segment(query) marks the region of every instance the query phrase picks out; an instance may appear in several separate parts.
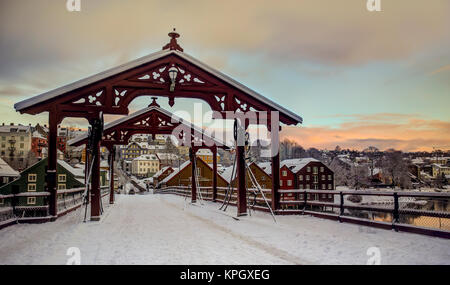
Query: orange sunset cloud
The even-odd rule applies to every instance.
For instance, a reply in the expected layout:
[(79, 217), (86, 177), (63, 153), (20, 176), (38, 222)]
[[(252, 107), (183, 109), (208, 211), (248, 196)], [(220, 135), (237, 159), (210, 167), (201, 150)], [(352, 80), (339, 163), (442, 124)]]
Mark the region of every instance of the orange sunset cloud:
[[(445, 149), (450, 149), (450, 122), (417, 118), (408, 115), (388, 114), (376, 114), (369, 116), (365, 116), (355, 115), (354, 121), (341, 123), (338, 127), (316, 126), (293, 127), (289, 126), (285, 126), (281, 133), (281, 137), (295, 141), (306, 148), (313, 147), (317, 148), (332, 149), (337, 145), (343, 148), (357, 149), (361, 150), (369, 146), (375, 146), (383, 150), (390, 148), (398, 149), (406, 151), (432, 151), (434, 147)], [(403, 117), (403, 119), (394, 123), (389, 122), (389, 117)]]

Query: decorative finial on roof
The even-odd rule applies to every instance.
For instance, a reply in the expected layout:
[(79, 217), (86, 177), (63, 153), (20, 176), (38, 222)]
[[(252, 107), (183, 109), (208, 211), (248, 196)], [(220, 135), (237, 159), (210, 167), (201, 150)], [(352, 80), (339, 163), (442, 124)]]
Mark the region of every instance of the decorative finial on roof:
[(159, 98), (157, 97), (151, 97), (151, 98), (153, 101), (152, 102), (148, 107), (154, 106), (159, 107), (161, 106), (155, 101)]
[(177, 50), (183, 52), (183, 48), (178, 44), (176, 39), (181, 36), (177, 33), (175, 28), (173, 28), (173, 31), (168, 34), (171, 39), (170, 42), (163, 47), (163, 50), (168, 49), (173, 50)]

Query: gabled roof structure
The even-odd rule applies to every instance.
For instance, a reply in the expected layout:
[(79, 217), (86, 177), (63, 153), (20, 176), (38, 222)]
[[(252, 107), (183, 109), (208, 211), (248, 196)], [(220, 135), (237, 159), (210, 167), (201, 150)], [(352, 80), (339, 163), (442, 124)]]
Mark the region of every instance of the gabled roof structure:
[[(176, 129), (184, 131), (184, 138), (177, 138), (182, 144), (186, 145), (197, 142), (200, 144), (201, 140), (208, 145), (222, 147), (226, 149), (231, 147), (220, 139), (211, 136), (202, 129), (180, 118), (168, 111), (160, 107), (156, 104), (114, 121), (106, 125), (103, 132), (102, 144), (106, 146), (109, 144), (120, 145), (128, 144), (128, 141), (131, 136), (138, 133), (148, 133), (153, 135), (160, 134), (170, 134)], [(68, 141), (68, 144), (78, 146), (87, 142), (88, 135), (84, 134)], [(192, 133), (191, 141), (188, 141), (188, 132)]]
[[(121, 74), (124, 72), (150, 64), (158, 60), (168, 59), (168, 57), (178, 58), (186, 63), (190, 64), (231, 86), (253, 100), (257, 101), (264, 105), (269, 109), (280, 112), (280, 118), (285, 117), (286, 123), (291, 120), (292, 124), (302, 123), (303, 119), (298, 115), (256, 92), (221, 72), (213, 68), (185, 53), (177, 50), (162, 50), (107, 70), (55, 89), (14, 104), (14, 108), (21, 113), (33, 113), (32, 108), (36, 106), (60, 99), (65, 95), (80, 89)], [(165, 83), (167, 80), (157, 76), (162, 79), (161, 83)], [(217, 102), (224, 102), (221, 97)], [(141, 80), (146, 80), (144, 74)], [(196, 80), (201, 81), (201, 79)]]
[[(298, 115), (228, 76), (193, 57), (185, 53), (175, 40), (180, 35), (174, 32), (168, 34), (173, 39), (162, 50), (55, 89), (14, 104), (14, 108), (21, 113), (36, 114), (46, 111), (54, 110), (63, 118), (68, 117), (88, 117), (88, 114), (97, 114), (101, 111), (105, 114), (128, 114), (128, 105), (136, 97), (146, 95), (161, 96), (168, 97), (170, 106), (174, 104), (175, 97), (194, 98), (201, 99), (207, 102), (214, 111), (221, 112), (223, 116), (228, 111), (254, 112), (265, 111), (279, 111), (280, 122), (291, 125), (302, 123), (303, 119)], [(176, 76), (173, 83), (169, 74), (169, 70), (176, 70)], [(60, 106), (56, 110), (54, 106)]]

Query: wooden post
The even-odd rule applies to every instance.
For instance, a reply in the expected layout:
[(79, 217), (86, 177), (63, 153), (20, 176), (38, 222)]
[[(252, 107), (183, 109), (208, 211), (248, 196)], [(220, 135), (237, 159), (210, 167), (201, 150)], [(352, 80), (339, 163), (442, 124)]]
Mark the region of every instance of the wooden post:
[(90, 162), (88, 150), (88, 144), (85, 144), (85, 187), (87, 187), (86, 199), (86, 203), (89, 203), (90, 199), (89, 197), (90, 189), (89, 185), (90, 181), (88, 181), (88, 176), (90, 168)]
[(393, 195), (394, 199), (394, 203), (393, 216), (392, 224), (395, 224), (399, 222), (399, 206), (398, 193), (396, 192), (395, 191)]
[(237, 177), (238, 181), (237, 190), (237, 215), (242, 216), (247, 215), (246, 183), (245, 166), (245, 145), (238, 145), (236, 150), (237, 160)]
[(93, 165), (91, 177), (91, 221), (100, 221), (100, 201), (101, 197), (100, 188), (100, 141), (98, 141), (93, 143), (93, 157), (92, 159)]
[(194, 165), (196, 164), (195, 158), (196, 160), (196, 155), (194, 150), (191, 146), (190, 151), (191, 169), (191, 177), (192, 175), (191, 182), (191, 190), (192, 188), (191, 195), (191, 201), (192, 203), (196, 203), (197, 194), (196, 179), (196, 169)]
[(54, 111), (49, 111), (49, 123), (48, 146), (48, 163), (46, 176), (47, 190), (50, 194), (48, 202), (49, 204), (49, 215), (53, 217), (52, 219), (56, 219), (57, 215), (57, 192), (56, 185), (57, 153), (57, 130), (59, 121), (58, 114)]
[(212, 201), (215, 202), (217, 198), (217, 149), (216, 145), (213, 149), (212, 154), (213, 152), (213, 166), (212, 183)]
[(114, 204), (114, 165), (115, 153), (115, 149), (113, 145), (109, 150), (109, 159), (110, 183), (110, 198), (109, 202), (110, 204)]
[(280, 196), (279, 192), (280, 172), (280, 166), (279, 153), (277, 149), (276, 155), (272, 153), (271, 162), (272, 182), (272, 197), (271, 206), (273, 211), (275, 211), (279, 209)]

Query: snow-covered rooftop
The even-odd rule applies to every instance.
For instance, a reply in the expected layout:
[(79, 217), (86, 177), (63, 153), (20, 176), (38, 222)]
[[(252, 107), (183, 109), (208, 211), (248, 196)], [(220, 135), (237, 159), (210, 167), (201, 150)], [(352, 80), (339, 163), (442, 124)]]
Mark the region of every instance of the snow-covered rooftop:
[(280, 162), (280, 167), (285, 166), (287, 166), (292, 172), (296, 173), (299, 171), (309, 163), (312, 162), (319, 162), (319, 160), (312, 158), (300, 158), (296, 159), (287, 159)]
[(145, 154), (143, 155), (142, 155), (134, 159), (134, 160), (139, 161), (141, 160), (144, 161), (152, 160), (150, 161), (159, 160), (157, 156), (154, 154)]
[[(75, 177), (80, 178), (85, 176), (84, 172), (84, 168), (75, 168), (73, 167), (69, 164), (63, 160), (57, 160), (58, 164), (74, 175)], [(84, 179), (83, 182), (81, 183), (84, 183)]]
[(272, 171), (271, 162), (261, 162), (256, 164), (258, 165), (258, 166), (269, 175), (272, 175)]
[(0, 159), (0, 177), (17, 177), (21, 174), (19, 172), (15, 170), (1, 158)]

